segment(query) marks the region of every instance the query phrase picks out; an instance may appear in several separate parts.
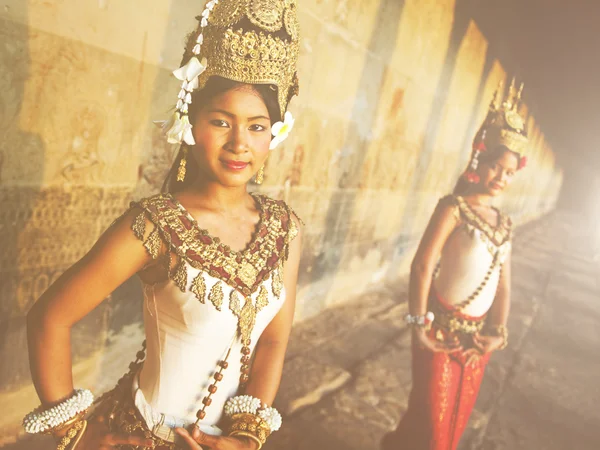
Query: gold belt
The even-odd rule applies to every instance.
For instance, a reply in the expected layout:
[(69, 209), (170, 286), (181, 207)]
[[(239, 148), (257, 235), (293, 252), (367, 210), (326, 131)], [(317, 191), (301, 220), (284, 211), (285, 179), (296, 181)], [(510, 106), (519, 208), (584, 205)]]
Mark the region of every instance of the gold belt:
[(434, 304), (436, 305), (432, 308), (435, 316), (434, 320), (434, 324), (450, 332), (460, 332), (466, 334), (474, 334), (481, 331), (485, 322), (485, 316), (475, 319), (470, 319), (460, 316), (458, 312), (445, 310), (440, 305)]

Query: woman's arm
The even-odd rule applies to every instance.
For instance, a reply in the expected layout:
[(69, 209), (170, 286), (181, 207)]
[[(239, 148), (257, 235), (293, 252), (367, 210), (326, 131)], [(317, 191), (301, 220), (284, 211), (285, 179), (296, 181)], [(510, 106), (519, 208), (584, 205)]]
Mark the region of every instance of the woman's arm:
[(301, 241), (302, 235), (300, 225), (296, 217), (292, 215), (292, 220), (294, 220), (299, 231), (298, 236), (290, 243), (288, 259), (284, 267), (284, 282), (286, 297), (284, 305), (262, 334), (257, 344), (249, 382), (246, 388), (246, 394), (253, 396), (270, 405), (274, 400), (279, 387), (283, 368), (284, 358), (292, 325), (295, 307), (297, 280), (298, 271), (301, 253)]
[[(139, 239), (135, 237), (131, 229), (131, 222), (140, 211), (132, 210), (127, 213), (103, 234), (88, 254), (63, 274), (40, 298), (33, 306), (27, 316), (27, 326), (30, 368), (34, 384), (43, 405), (48, 407), (58, 403), (70, 396), (73, 391), (70, 333), (72, 326), (100, 304), (112, 291), (147, 264), (151, 259)], [(148, 233), (153, 227), (147, 226)]]
[(409, 311), (411, 315), (424, 315), (427, 311), (427, 305), (432, 278), (434, 270), (447, 239), (457, 226), (459, 219), (457, 206), (447, 201), (441, 200), (432, 216), (419, 245), (411, 266), (409, 286)]

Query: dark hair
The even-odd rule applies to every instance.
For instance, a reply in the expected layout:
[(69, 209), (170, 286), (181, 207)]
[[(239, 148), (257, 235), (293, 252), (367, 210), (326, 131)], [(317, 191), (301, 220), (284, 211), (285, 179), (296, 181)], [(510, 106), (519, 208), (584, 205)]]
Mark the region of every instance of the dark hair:
[[(504, 145), (499, 145), (494, 148), (490, 150), (480, 153), (478, 160), (479, 164), (484, 164), (496, 161), (501, 157), (504, 153), (509, 152), (517, 157), (519, 166), (521, 159), (521, 155), (513, 151)], [(464, 195), (468, 190), (471, 186), (471, 183), (465, 179), (462, 173), (453, 190), (453, 195)]]
[[(212, 76), (201, 90), (195, 91), (192, 95), (192, 101), (189, 111), (190, 122), (194, 123), (195, 118), (199, 111), (215, 97), (233, 89), (243, 86), (248, 86), (258, 93), (264, 102), (269, 114), (272, 125), (281, 120), (281, 116), (277, 96), (277, 88), (272, 85), (265, 85), (257, 84), (249, 85), (216, 76)], [(162, 191), (174, 193), (182, 190), (189, 186), (194, 179), (198, 176), (198, 167), (193, 157), (189, 156), (189, 147), (187, 143), (182, 143), (174, 162), (169, 171), (163, 184)], [(183, 157), (186, 147), (188, 155), (186, 163), (186, 176), (184, 182), (176, 182), (176, 176), (180, 162)]]

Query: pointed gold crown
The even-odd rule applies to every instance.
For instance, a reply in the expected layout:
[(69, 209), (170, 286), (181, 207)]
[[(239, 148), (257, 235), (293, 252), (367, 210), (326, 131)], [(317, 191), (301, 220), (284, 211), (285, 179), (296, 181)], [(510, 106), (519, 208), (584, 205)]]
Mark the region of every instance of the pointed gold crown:
[[(198, 32), (192, 35), (192, 39), (202, 35), (199, 57), (203, 62), (206, 57), (205, 69), (198, 78), (198, 89), (202, 89), (211, 76), (217, 76), (246, 84), (271, 84), (276, 86), (281, 117), (286, 112), (289, 102), (293, 96), (298, 94), (299, 87), (296, 67), (299, 53), (299, 25), (297, 17), (297, 0), (219, 0), (209, 3), (211, 9), (198, 18), (200, 22)], [(194, 55), (192, 45), (188, 45), (184, 57), (184, 63)]]
[(519, 115), (518, 110), (524, 85), (522, 83), (518, 91), (515, 86), (515, 81), (513, 78), (506, 99), (502, 102), (502, 82), (498, 87), (489, 108), (488, 114), (476, 136), (476, 141), (483, 138), (486, 149), (491, 149), (501, 145), (505, 146), (512, 151), (522, 155), (526, 148), (528, 141), (523, 118)]

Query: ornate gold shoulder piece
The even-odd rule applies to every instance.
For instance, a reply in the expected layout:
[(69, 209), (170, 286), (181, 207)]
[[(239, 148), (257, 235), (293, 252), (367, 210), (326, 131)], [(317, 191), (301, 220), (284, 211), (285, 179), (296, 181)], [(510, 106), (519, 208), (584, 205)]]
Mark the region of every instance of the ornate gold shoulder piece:
[(461, 218), (459, 203), (459, 197), (453, 194), (449, 194), (441, 198), (438, 203), (438, 208), (451, 207), (454, 218), (456, 222), (460, 222)]
[(295, 216), (302, 226), (304, 223), (302, 220), (289, 205), (282, 200), (275, 200), (269, 197), (262, 195), (256, 195), (256, 196), (262, 204), (264, 209), (268, 212), (269, 217), (272, 217), (276, 223), (273, 224), (274, 227), (279, 227), (285, 235), (285, 242), (286, 246), (285, 259), (287, 259), (287, 245), (298, 235), (299, 231), (296, 223), (293, 218)]

